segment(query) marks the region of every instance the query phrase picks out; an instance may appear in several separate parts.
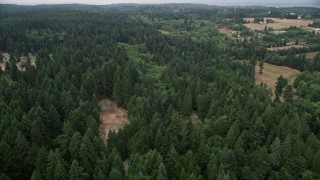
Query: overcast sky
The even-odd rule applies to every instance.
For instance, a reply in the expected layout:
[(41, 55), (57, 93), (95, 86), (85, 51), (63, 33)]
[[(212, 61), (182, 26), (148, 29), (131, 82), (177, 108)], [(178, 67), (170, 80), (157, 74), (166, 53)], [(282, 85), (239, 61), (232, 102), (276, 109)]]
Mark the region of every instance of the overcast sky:
[(198, 3), (202, 4), (221, 5), (266, 5), (270, 6), (270, 5), (289, 6), (316, 6), (320, 7), (320, 0), (210, 0), (156, 0), (0, 0), (0, 3), (5, 4), (20, 4), (24, 5), (47, 4), (66, 4), (70, 3), (91, 4), (101, 5), (105, 4), (126, 3), (144, 3), (151, 4), (172, 3)]

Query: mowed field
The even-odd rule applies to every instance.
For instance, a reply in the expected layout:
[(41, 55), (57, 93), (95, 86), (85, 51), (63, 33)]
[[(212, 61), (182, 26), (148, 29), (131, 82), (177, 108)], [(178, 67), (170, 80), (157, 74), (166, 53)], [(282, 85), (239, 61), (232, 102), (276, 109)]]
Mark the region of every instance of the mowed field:
[(108, 138), (108, 135), (111, 130), (117, 132), (121, 129), (128, 123), (128, 119), (127, 112), (126, 110), (122, 108), (117, 106), (117, 104), (108, 99), (103, 99), (99, 101), (99, 105), (101, 110), (100, 117), (101, 124), (100, 128), (100, 132), (101, 136), (105, 141), (106, 142)]
[(218, 29), (219, 33), (231, 36), (233, 31), (233, 30), (225, 28), (220, 28)]
[(278, 66), (267, 63), (264, 63), (264, 67), (263, 72), (262, 74), (259, 74), (259, 68), (260, 70), (259, 63), (258, 61), (255, 68), (255, 75), (256, 85), (260, 86), (261, 84), (262, 83), (267, 85), (268, 87), (272, 92), (272, 99), (276, 98), (275, 97), (275, 90), (277, 79), (278, 77), (282, 75), (283, 77), (288, 79), (290, 83), (290, 79), (291, 79), (300, 74), (301, 72), (298, 70), (283, 66)]
[(273, 28), (275, 30), (280, 30), (286, 28), (290, 28), (291, 26), (302, 27), (308, 27), (308, 24), (312, 24), (314, 22), (311, 20), (291, 19), (270, 18), (267, 19), (271, 19), (275, 21), (275, 23), (263, 24), (257, 23), (253, 23), (254, 18), (245, 18), (243, 19), (251, 23), (249, 23), (245, 24), (246, 27), (252, 30), (264, 30), (266, 26), (269, 27)]
[(319, 54), (319, 51), (315, 52), (311, 52), (299, 54), (297, 54), (297, 56), (305, 54), (306, 58), (312, 60), (316, 57), (317, 54)]
[(298, 48), (296, 49), (301, 48), (307, 47), (303, 45), (288, 45), (290, 46), (285, 46), (275, 47), (267, 48), (267, 50), (272, 51), (287, 50), (293, 48)]

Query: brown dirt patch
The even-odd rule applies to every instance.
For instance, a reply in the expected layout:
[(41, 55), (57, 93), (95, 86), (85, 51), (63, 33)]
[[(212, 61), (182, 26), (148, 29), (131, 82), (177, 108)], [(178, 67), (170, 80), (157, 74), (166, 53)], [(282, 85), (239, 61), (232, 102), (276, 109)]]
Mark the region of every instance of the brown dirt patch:
[(2, 63), (0, 63), (0, 68), (3, 70), (5, 70), (5, 66), (6, 62), (8, 62), (10, 59), (10, 55), (7, 53), (2, 53), (3, 58), (2, 59)]
[[(19, 62), (16, 63), (17, 68), (21, 71), (25, 70), (25, 66), (27, 63), (27, 56), (21, 56)], [(4, 66), (7, 64), (5, 63), (10, 61), (10, 54), (8, 53), (2, 53), (3, 57), (3, 63), (0, 63), (0, 66), (2, 70), (5, 70), (6, 67)], [(31, 60), (31, 65), (35, 67), (36, 67), (35, 61), (36, 60), (31, 58), (33, 58), (32, 53), (28, 53), (28, 55)]]
[(127, 110), (117, 106), (117, 104), (108, 99), (103, 99), (99, 101), (99, 105), (101, 109), (100, 118), (101, 123), (100, 130), (101, 137), (107, 142), (109, 131), (112, 131), (110, 130), (117, 132), (125, 126), (128, 122)]
[(302, 45), (291, 45), (289, 46), (285, 46), (275, 47), (267, 48), (267, 50), (272, 51), (287, 50), (293, 48), (303, 48), (308, 46)]
[(286, 28), (290, 28), (291, 26), (302, 27), (308, 27), (308, 24), (312, 24), (314, 22), (311, 20), (293, 19), (288, 19), (272, 18), (267, 18), (275, 21), (275, 23), (264, 24), (254, 23), (253, 22), (253, 18), (244, 18), (244, 20), (249, 21), (251, 22), (244, 25), (251, 30), (264, 30), (265, 26), (273, 28), (275, 30), (280, 30)]
[(298, 70), (283, 66), (278, 66), (267, 63), (264, 63), (264, 67), (263, 72), (262, 74), (259, 74), (259, 68), (260, 70), (259, 63), (258, 61), (255, 67), (255, 75), (256, 85), (260, 86), (261, 84), (262, 83), (267, 85), (268, 87), (272, 92), (272, 99), (276, 98), (274, 94), (277, 80), (277, 78), (281, 75), (289, 80), (294, 77), (301, 73), (299, 70)]

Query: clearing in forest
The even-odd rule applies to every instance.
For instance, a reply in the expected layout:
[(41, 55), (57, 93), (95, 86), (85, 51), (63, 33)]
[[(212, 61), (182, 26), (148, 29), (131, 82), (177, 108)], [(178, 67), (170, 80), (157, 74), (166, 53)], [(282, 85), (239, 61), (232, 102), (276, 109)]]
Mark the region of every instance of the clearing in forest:
[(293, 48), (303, 48), (308, 46), (300, 45), (288, 45), (290, 46), (285, 46), (275, 47), (267, 48), (267, 50), (272, 51), (287, 50)]
[(315, 51), (317, 52), (311, 52), (305, 53), (297, 54), (297, 56), (305, 54), (306, 58), (312, 60), (316, 57), (316, 55), (320, 53), (319, 51)]
[(191, 116), (190, 114), (190, 119), (192, 123), (196, 123), (201, 121), (200, 120), (198, 116), (196, 111), (193, 110)]
[[(17, 65), (18, 70), (23, 71), (21, 70), (25, 70), (25, 67), (27, 63), (27, 56), (21, 56), (18, 62), (16, 62), (16, 67)], [(6, 62), (9, 62), (10, 60), (10, 54), (8, 53), (2, 53), (3, 59), (1, 64), (0, 62), (0, 67), (3, 71), (4, 70), (6, 69), (5, 65), (6, 67)], [(31, 65), (35, 67), (36, 67), (35, 60), (36, 62), (36, 59), (34, 55), (31, 54), (33, 53), (28, 53), (28, 55), (31, 61)]]
[(160, 29), (159, 32), (163, 33), (162, 34), (166, 35), (170, 34), (170, 32), (165, 30)]
[(308, 27), (308, 25), (313, 23), (313, 21), (311, 20), (293, 19), (289, 19), (271, 18), (267, 18), (274, 21), (274, 23), (270, 23), (266, 24), (262, 23), (254, 23), (254, 18), (244, 18), (244, 20), (251, 22), (244, 25), (251, 30), (264, 30), (266, 26), (274, 29), (275, 30), (280, 30), (286, 28), (290, 28), (291, 26), (302, 27)]
[(243, 36), (242, 38), (240, 34), (235, 36), (234, 35), (233, 33), (236, 32), (232, 30), (224, 27), (223, 27), (218, 29), (219, 33), (220, 33), (227, 36), (228, 37), (232, 38), (230, 39), (238, 40), (236, 39), (243, 41), (244, 41), (245, 38)]
[(101, 108), (100, 119), (101, 123), (100, 130), (101, 137), (107, 142), (109, 131), (112, 131), (110, 130), (117, 132), (125, 126), (128, 122), (127, 110), (117, 106), (117, 104), (108, 99), (103, 99), (99, 101), (100, 110)]
[(282, 75), (285, 79), (286, 77), (291, 83), (290, 79), (294, 78), (296, 76), (301, 73), (299, 70), (298, 70), (283, 66), (278, 66), (267, 63), (264, 63), (264, 67), (263, 72), (262, 74), (259, 74), (259, 68), (260, 70), (259, 63), (258, 61), (255, 67), (255, 75), (256, 85), (260, 86), (261, 84), (262, 83), (267, 85), (268, 87), (272, 92), (272, 99), (276, 98), (275, 97), (274, 92), (275, 94), (275, 90), (277, 79), (278, 77)]
[(232, 35), (233, 30), (225, 28), (220, 28), (218, 29), (219, 33), (224, 34), (230, 36)]
[(2, 53), (3, 58), (2, 59), (2, 63), (0, 63), (0, 68), (3, 70), (5, 70), (5, 66), (6, 62), (8, 62), (10, 58), (10, 55), (7, 53)]

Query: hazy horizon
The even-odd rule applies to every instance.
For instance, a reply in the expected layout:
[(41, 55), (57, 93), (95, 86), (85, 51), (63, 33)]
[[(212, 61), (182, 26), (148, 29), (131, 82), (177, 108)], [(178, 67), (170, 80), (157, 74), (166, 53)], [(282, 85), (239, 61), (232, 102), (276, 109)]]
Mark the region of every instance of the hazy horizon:
[(216, 0), (212, 1), (202, 0), (172, 0), (174, 1), (166, 0), (159, 1), (155, 0), (45, 0), (47, 1), (41, 0), (1, 0), (0, 4), (7, 4), (28, 5), (51, 4), (72, 4), (76, 3), (77, 4), (100, 5), (118, 4), (125, 3), (149, 4), (158, 4), (181, 3), (190, 3), (201, 4), (214, 5), (229, 6), (236, 5), (234, 6), (249, 5), (274, 6), (284, 7), (285, 6), (291, 7), (292, 6), (316, 7), (320, 7), (320, 0), (307, 0), (303, 1), (295, 0), (270, 0), (266, 1), (256, 0)]

